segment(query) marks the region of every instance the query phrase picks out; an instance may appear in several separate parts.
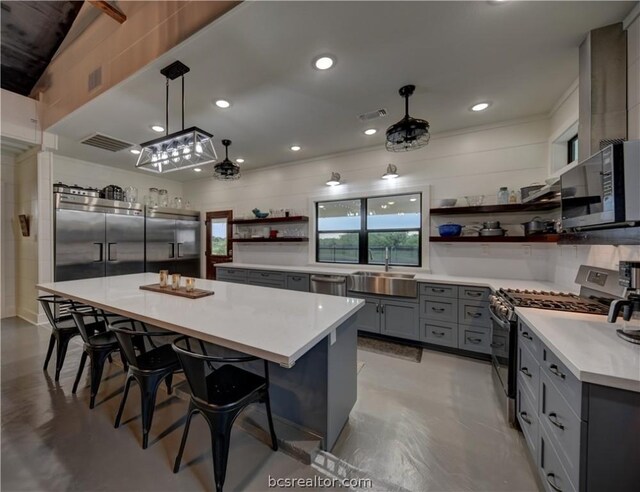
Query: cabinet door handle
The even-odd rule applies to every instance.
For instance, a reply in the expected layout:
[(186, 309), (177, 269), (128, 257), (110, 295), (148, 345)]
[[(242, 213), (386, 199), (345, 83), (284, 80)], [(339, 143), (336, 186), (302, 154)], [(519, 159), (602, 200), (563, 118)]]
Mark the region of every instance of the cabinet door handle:
[(445, 310), (444, 308), (440, 308), (432, 307), (432, 311), (437, 312), (444, 312)]
[(523, 331), (522, 334), (523, 337), (527, 339), (532, 341), (533, 339), (529, 333), (525, 331)]
[(263, 277), (267, 277), (270, 275), (266, 273), (264, 273), (259, 274)]
[(530, 425), (531, 425), (532, 421), (531, 420), (528, 416), (527, 412), (523, 411), (521, 411), (520, 414), (521, 419), (526, 423)]
[(482, 343), (482, 339), (476, 338), (467, 337), (467, 340), (472, 343), (477, 344), (478, 344)]
[(384, 308), (385, 308), (384, 304), (380, 304), (381, 312), (383, 315), (384, 313)]
[(175, 258), (175, 243), (168, 243), (170, 246), (170, 251), (169, 258)]
[(181, 245), (184, 243), (177, 243), (177, 254), (178, 258), (182, 257), (183, 255), (181, 253)]
[(470, 312), (465, 313), (470, 317), (476, 319), (481, 317), (482, 315), (482, 313), (476, 312), (474, 313)]
[(562, 492), (562, 489), (558, 487), (555, 483), (555, 475), (552, 473), (548, 473), (546, 476), (546, 480), (549, 485), (554, 491), (558, 492)]
[(565, 379), (566, 376), (559, 370), (557, 365), (555, 364), (551, 364), (549, 367), (550, 372), (552, 373), (561, 379)]
[(378, 304), (376, 304), (376, 313), (379, 313), (380, 311), (380, 305)]
[(521, 369), (520, 367), (520, 372), (521, 372), (526, 376), (530, 378), (532, 378), (532, 374), (529, 371), (527, 367), (522, 367)]
[(115, 254), (112, 254), (112, 246), (116, 246), (118, 244), (116, 243), (107, 243), (107, 261), (117, 261), (117, 249), (116, 247)]
[(289, 277), (294, 281), (300, 281), (301, 279), (301, 277), (295, 276), (291, 276), (293, 277)]
[(432, 329), (432, 334), (436, 335), (437, 336), (444, 336), (445, 334), (444, 332), (440, 332), (434, 331)]
[(565, 428), (563, 424), (559, 421), (556, 412), (552, 412), (548, 414), (548, 418), (551, 423), (555, 426), (562, 430), (566, 429)]
[(500, 348), (504, 346), (505, 345), (504, 342), (493, 342), (495, 343), (491, 343), (490, 346), (492, 348)]
[(431, 288), (432, 292), (437, 293), (444, 293), (445, 291), (445, 289), (441, 288)]
[(92, 243), (98, 246), (99, 248), (98, 255), (98, 259), (96, 260), (93, 261), (95, 262), (102, 262), (103, 260), (103, 250), (104, 246), (103, 243), (99, 242)]
[(470, 297), (480, 297), (484, 294), (482, 292), (472, 291), (466, 291), (466, 295)]

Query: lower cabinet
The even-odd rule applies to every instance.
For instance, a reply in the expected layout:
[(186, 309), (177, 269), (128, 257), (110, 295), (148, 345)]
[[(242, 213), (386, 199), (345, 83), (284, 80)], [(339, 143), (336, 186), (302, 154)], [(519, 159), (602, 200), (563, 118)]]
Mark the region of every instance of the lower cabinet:
[(300, 274), (297, 273), (293, 274), (286, 274), (286, 289), (304, 292), (310, 292), (310, 278), (308, 274)]
[(348, 293), (349, 297), (361, 298), (365, 300), (365, 306), (358, 311), (356, 319), (357, 330), (413, 340), (419, 340), (419, 313), (418, 304), (393, 298), (385, 298), (369, 296), (365, 296), (358, 294)]
[(421, 319), (420, 324), (420, 340), (424, 342), (454, 348), (458, 348), (458, 325), (454, 323), (439, 322), (425, 319)]
[(459, 325), (458, 348), (469, 351), (487, 354), (491, 354), (491, 349), (490, 345), (491, 341), (491, 329), (486, 327), (476, 326)]

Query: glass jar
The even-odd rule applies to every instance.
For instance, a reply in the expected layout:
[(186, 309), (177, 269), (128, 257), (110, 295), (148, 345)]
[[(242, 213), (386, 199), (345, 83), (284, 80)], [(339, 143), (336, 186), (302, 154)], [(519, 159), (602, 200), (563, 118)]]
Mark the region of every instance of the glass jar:
[(158, 205), (159, 196), (159, 192), (158, 188), (149, 188), (148, 200), (150, 208), (151, 207), (157, 207)]
[(169, 206), (169, 200), (168, 191), (165, 189), (160, 189), (158, 192), (158, 205), (161, 207), (165, 207), (165, 208)]
[(497, 195), (497, 203), (500, 205), (508, 204), (509, 202), (509, 192), (507, 187), (500, 187), (498, 192)]
[(518, 203), (518, 198), (515, 191), (513, 190), (512, 190), (509, 196), (509, 203)]
[(183, 204), (182, 197), (177, 196), (175, 197), (174, 198), (174, 208), (180, 209), (183, 208)]
[(126, 202), (133, 203), (137, 202), (138, 196), (138, 189), (132, 186), (130, 186), (124, 189), (124, 197)]

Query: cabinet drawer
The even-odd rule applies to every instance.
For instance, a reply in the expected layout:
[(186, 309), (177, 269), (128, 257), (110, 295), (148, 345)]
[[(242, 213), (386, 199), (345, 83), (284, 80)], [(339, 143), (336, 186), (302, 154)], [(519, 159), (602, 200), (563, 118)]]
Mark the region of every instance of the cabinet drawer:
[(545, 428), (547, 434), (553, 442), (558, 455), (571, 481), (578, 487), (580, 473), (580, 445), (583, 435), (586, 435), (586, 424), (576, 416), (558, 390), (551, 382), (548, 376), (544, 371), (541, 375), (540, 394), (540, 410), (539, 415), (541, 423)]
[(536, 406), (531, 400), (528, 394), (523, 388), (519, 387), (517, 391), (517, 406), (516, 410), (517, 418), (532, 456), (537, 465), (538, 454), (537, 450), (539, 443), (539, 423)]
[(216, 270), (216, 278), (219, 280), (241, 280), (246, 281), (248, 273), (247, 270), (231, 268), (227, 268), (217, 267)]
[(539, 352), (540, 354), (540, 342), (538, 338), (532, 331), (528, 326), (521, 321), (518, 321), (518, 346), (527, 348), (539, 363), (540, 359)]
[(489, 328), (491, 325), (489, 310), (489, 306), (488, 302), (461, 300), (459, 302), (459, 306), (458, 323), (473, 326), (485, 327)]
[(420, 284), (420, 295), (422, 296), (437, 297), (454, 298), (454, 299), (458, 297), (458, 286), (445, 284), (435, 284), (429, 283), (427, 284)]
[(284, 283), (285, 279), (285, 274), (281, 272), (263, 271), (249, 271), (248, 276), (250, 281), (254, 280), (262, 282), (275, 282)]
[(454, 348), (458, 348), (458, 328), (456, 324), (443, 322), (431, 321), (423, 319), (420, 322), (420, 340), (429, 343), (437, 345), (446, 346)]
[(532, 401), (537, 406), (538, 402), (540, 370), (536, 358), (524, 347), (518, 347), (517, 375), (519, 384), (518, 387), (523, 387), (527, 390)]
[(490, 293), (490, 289), (481, 287), (460, 286), (458, 289), (458, 297), (461, 299), (481, 301), (488, 301)]
[(464, 325), (459, 325), (458, 346), (461, 349), (488, 354), (491, 352), (490, 346), (491, 340), (490, 328), (478, 327), (472, 327)]
[(557, 453), (545, 431), (544, 426), (539, 426), (539, 466), (542, 482), (544, 487), (547, 492), (575, 492), (576, 488), (570, 480), (568, 475), (561, 463)]
[(542, 371), (546, 373), (550, 381), (555, 385), (559, 392), (569, 405), (577, 417), (582, 418), (582, 386), (580, 382), (567, 368), (558, 358), (555, 354), (541, 343), (542, 358), (540, 366)]
[(458, 317), (457, 307), (458, 305), (458, 301), (454, 299), (440, 299), (437, 301), (422, 297), (420, 300), (420, 316), (432, 320), (448, 322), (453, 323), (457, 323)]
[(289, 290), (294, 290), (298, 291), (309, 292), (309, 275), (305, 274), (299, 274), (286, 274), (286, 288)]

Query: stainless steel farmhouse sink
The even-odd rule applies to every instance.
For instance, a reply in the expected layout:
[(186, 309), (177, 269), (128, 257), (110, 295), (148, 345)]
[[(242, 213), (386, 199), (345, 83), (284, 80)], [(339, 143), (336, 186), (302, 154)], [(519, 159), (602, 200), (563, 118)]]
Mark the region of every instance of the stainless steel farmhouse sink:
[(377, 272), (359, 271), (348, 277), (348, 290), (356, 292), (403, 297), (411, 297), (415, 298), (417, 295), (417, 284), (414, 274), (407, 274), (384, 272)]

